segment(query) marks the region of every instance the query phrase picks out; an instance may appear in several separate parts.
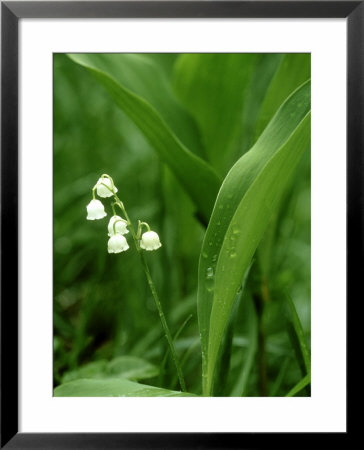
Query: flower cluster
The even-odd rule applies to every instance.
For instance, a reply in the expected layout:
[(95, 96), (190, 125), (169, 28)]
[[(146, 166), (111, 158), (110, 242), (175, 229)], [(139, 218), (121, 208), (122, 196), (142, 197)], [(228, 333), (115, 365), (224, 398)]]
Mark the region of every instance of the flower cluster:
[[(156, 250), (161, 247), (160, 239), (157, 233), (150, 230), (149, 225), (145, 222), (138, 221), (138, 229), (136, 234), (127, 214), (124, 206), (116, 194), (118, 191), (112, 179), (109, 175), (104, 174), (100, 178), (92, 190), (93, 198), (87, 206), (87, 220), (98, 220), (107, 216), (102, 202), (95, 198), (95, 191), (100, 198), (114, 197), (114, 202), (112, 203), (113, 215), (110, 220), (108, 226), (108, 234), (109, 238), (107, 247), (109, 253), (120, 253), (129, 249), (129, 246), (125, 235), (129, 233), (129, 227), (138, 250), (141, 249), (148, 251)], [(115, 206), (118, 206), (125, 218), (123, 218), (116, 214)], [(143, 226), (148, 230), (142, 233)]]

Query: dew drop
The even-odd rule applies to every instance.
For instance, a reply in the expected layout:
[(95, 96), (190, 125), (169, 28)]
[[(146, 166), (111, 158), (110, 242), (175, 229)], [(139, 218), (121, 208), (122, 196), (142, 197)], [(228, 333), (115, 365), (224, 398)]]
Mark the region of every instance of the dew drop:
[(210, 280), (206, 282), (206, 288), (208, 292), (212, 292), (214, 289), (214, 287), (213, 280)]
[(208, 267), (206, 273), (206, 288), (208, 292), (209, 292), (213, 291), (214, 285), (214, 274), (213, 269), (212, 267)]
[(232, 229), (233, 234), (236, 235), (240, 234), (240, 229), (238, 225), (237, 224), (233, 224)]

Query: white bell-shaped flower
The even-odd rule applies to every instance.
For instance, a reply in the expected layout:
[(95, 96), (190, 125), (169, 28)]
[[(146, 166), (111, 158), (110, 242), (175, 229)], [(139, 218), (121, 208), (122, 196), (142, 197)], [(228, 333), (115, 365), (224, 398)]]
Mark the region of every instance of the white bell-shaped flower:
[(94, 199), (90, 201), (90, 202), (87, 206), (87, 214), (88, 212), (87, 219), (90, 220), (95, 220), (104, 218), (107, 215), (105, 211), (104, 206), (101, 201)]
[[(115, 234), (115, 233), (123, 235), (127, 234), (129, 231), (127, 228), (127, 221), (116, 215), (114, 215), (110, 220), (108, 226), (108, 235), (111, 236)], [(114, 229), (114, 227), (115, 228), (115, 232)], [(114, 226), (115, 223), (115, 227)]]
[(119, 234), (113, 234), (115, 235), (111, 236), (108, 242), (108, 253), (120, 253), (129, 249), (129, 246), (126, 239), (123, 235)]
[(119, 191), (118, 190), (114, 185), (113, 189), (113, 184), (109, 178), (100, 178), (97, 183), (96, 185), (96, 189), (98, 196), (105, 198), (110, 197), (115, 193)]
[(157, 233), (153, 231), (148, 231), (144, 233), (143, 232), (140, 243), (140, 247), (145, 250), (150, 251), (156, 250), (161, 247), (161, 245), (159, 237)]

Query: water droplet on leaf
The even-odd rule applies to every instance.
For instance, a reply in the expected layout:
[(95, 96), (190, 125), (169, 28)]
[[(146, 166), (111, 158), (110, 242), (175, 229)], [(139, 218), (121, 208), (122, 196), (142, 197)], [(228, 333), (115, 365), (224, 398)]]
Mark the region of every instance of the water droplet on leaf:
[(214, 286), (214, 272), (212, 267), (208, 267), (206, 273), (206, 287), (207, 291), (211, 292), (213, 290)]

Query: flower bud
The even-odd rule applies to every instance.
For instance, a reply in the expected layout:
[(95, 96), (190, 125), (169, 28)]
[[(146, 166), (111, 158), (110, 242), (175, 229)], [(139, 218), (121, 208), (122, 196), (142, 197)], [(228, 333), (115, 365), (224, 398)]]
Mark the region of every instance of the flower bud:
[(116, 235), (111, 236), (108, 242), (108, 253), (119, 253), (125, 251), (129, 248), (129, 246), (126, 239), (123, 235), (119, 234), (114, 234)]
[(100, 200), (92, 199), (90, 202), (87, 206), (87, 214), (88, 212), (87, 219), (90, 220), (95, 220), (104, 218), (107, 215), (104, 209), (104, 207)]
[(97, 193), (99, 197), (105, 198), (110, 197), (119, 190), (114, 186), (114, 188), (113, 189), (113, 184), (109, 178), (100, 178), (97, 183), (96, 188)]
[[(127, 228), (127, 221), (116, 215), (112, 217), (111, 218), (108, 225), (108, 235), (111, 236), (115, 234), (119, 234), (124, 235), (128, 233), (129, 232)], [(114, 228), (115, 228), (115, 232), (114, 233)], [(115, 223), (115, 227), (114, 226)]]
[(148, 251), (152, 251), (157, 249), (161, 247), (161, 245), (159, 237), (157, 233), (153, 231), (148, 231), (144, 233), (143, 233), (141, 238), (140, 245), (141, 248)]

